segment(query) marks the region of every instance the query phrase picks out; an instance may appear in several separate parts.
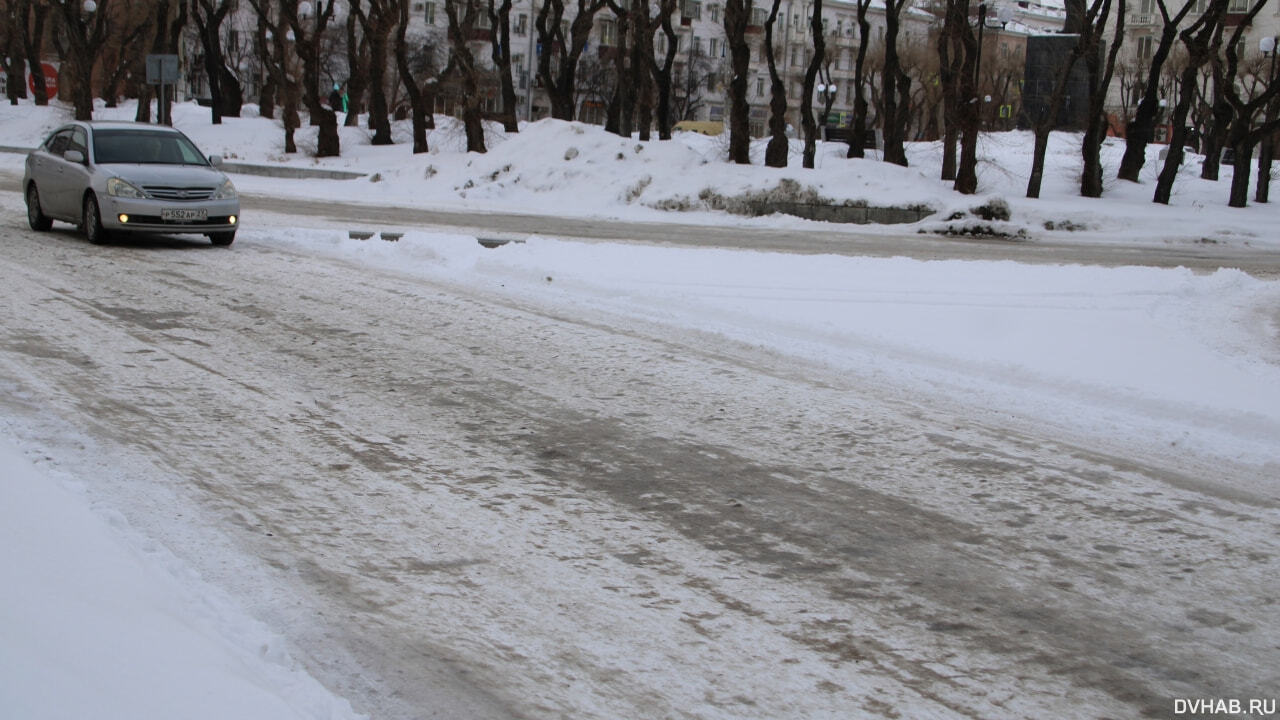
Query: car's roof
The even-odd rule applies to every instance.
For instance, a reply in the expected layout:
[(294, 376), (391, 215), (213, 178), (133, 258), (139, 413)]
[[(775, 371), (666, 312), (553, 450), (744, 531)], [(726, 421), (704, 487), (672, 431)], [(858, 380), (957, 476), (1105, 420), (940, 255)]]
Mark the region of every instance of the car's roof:
[(140, 122), (116, 121), (78, 121), (76, 124), (89, 127), (95, 130), (122, 130), (149, 131), (167, 133), (178, 133), (179, 131), (171, 127)]

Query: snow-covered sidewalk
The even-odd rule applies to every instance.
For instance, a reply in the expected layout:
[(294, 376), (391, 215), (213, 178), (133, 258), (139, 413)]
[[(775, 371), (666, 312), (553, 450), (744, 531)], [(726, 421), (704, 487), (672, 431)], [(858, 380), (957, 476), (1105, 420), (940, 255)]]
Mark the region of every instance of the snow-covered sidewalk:
[(23, 456), (8, 440), (0, 438), (0, 588), (0, 716), (25, 720), (159, 720), (165, 718), (224, 720), (343, 719), (356, 717), (347, 702), (332, 695), (292, 661), (280, 638), (238, 610), (232, 600), (203, 582), (164, 549), (133, 532), (120, 515), (92, 509), (85, 498)]

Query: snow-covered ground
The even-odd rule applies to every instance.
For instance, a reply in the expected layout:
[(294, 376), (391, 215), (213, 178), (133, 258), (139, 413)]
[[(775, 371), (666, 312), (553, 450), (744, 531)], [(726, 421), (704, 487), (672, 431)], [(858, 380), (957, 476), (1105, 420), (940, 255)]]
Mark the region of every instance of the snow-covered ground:
[[(398, 243), (351, 240), (340, 230), (299, 217), (260, 219), (248, 216), (240, 242), (277, 243), (541, 303), (710, 332), (862, 375), (901, 392), (1043, 427), (1083, 441), (1205, 469), (1222, 462), (1251, 470), (1234, 476), (1247, 492), (1280, 499), (1280, 283), (1227, 269), (1208, 275), (1177, 269), (1029, 266), (1011, 263), (808, 256), (579, 242), (537, 236), (489, 250), (465, 236), (410, 232)], [(270, 634), (112, 514), (89, 508), (74, 479), (36, 468), (8, 444), (0, 445), (1, 540), (0, 706), (23, 718), (100, 717), (168, 718), (172, 702), (201, 708), (210, 717), (348, 717), (352, 711), (295, 668)], [(825, 146), (817, 170), (745, 168), (724, 164), (722, 140), (686, 134), (666, 143), (619, 139), (587, 125), (543, 121), (507, 138), (494, 135), (488, 155), (462, 154), (460, 132), (450, 124), (431, 134), (432, 153), (414, 157), (406, 144), (374, 148), (363, 129), (344, 128), (342, 158), (283, 157), (278, 122), (246, 117), (211, 126), (205, 108), (176, 107), (176, 124), (209, 151), (235, 161), (358, 170), (367, 176), (346, 182), (235, 176), (242, 192), (424, 207), (497, 208), (607, 218), (713, 224), (752, 223), (820, 233), (824, 225), (785, 217), (750, 219), (699, 210), (698, 196), (707, 187), (725, 195), (768, 189), (787, 177), (837, 200), (864, 200), (874, 205), (930, 205), (946, 215), (979, 203), (955, 194), (937, 178), (937, 145), (914, 145), (911, 168), (842, 159), (842, 146)], [(1101, 201), (1075, 197), (1079, 164), (1074, 137), (1055, 135), (1043, 200), (1021, 199), (1029, 157), (1029, 135), (1010, 133), (983, 137), (980, 197), (1004, 197), (1013, 208), (1013, 225), (1036, 237), (1070, 238), (1081, 242), (1204, 243), (1280, 250), (1278, 204), (1226, 208), (1227, 181), (1206, 183), (1188, 166), (1170, 208), (1150, 203), (1151, 184), (1113, 183)], [(0, 145), (30, 146), (67, 117), (66, 109), (0, 105)], [(22, 155), (0, 153), (0, 167), (20, 172)], [(0, 209), (20, 214), (21, 197), (5, 193)], [(1082, 229), (1068, 233), (1043, 228), (1065, 220)], [(675, 213), (654, 208), (686, 201), (691, 210)], [(131, 105), (99, 116), (132, 119)], [(1112, 169), (1122, 147), (1109, 143), (1106, 153)], [(298, 133), (304, 149), (315, 131)]]

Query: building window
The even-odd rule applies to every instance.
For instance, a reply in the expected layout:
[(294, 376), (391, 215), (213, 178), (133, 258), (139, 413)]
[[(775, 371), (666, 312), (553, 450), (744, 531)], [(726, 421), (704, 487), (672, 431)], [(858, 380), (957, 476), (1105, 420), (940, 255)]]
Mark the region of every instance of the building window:
[(424, 18), (427, 25), (435, 25), (436, 21), (436, 2), (427, 2), (425, 5), (425, 11)]
[(519, 35), (523, 35), (527, 34), (528, 26), (528, 14), (518, 14), (515, 33)]
[(709, 10), (711, 21), (717, 23), (721, 22), (720, 11), (720, 6), (716, 5), (709, 6)]
[(709, 120), (715, 122), (722, 122), (724, 117), (724, 109), (723, 105), (708, 105)]
[(756, 89), (755, 93), (757, 97), (763, 97), (765, 90), (765, 82), (763, 77), (756, 77)]
[(1230, 0), (1228, 8), (1228, 13), (1247, 13), (1249, 8), (1248, 0)]
[(1150, 35), (1145, 35), (1137, 38), (1137, 58), (1144, 60), (1150, 59), (1153, 55), (1154, 37)]
[(719, 53), (719, 38), (710, 38), (708, 42), (709, 42), (709, 55), (712, 57), (716, 57)]
[(610, 20), (606, 20), (602, 22), (600, 30), (600, 44), (603, 46), (612, 47), (616, 45), (617, 33), (617, 26), (615, 21)]
[(691, 0), (685, 0), (682, 11), (682, 17), (688, 19), (697, 20), (701, 20), (701, 3)]

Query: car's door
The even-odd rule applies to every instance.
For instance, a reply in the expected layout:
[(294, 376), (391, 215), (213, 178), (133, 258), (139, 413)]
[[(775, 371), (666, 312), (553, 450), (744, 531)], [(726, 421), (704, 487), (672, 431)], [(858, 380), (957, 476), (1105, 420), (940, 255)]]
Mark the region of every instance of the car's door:
[[(78, 217), (84, 193), (89, 184), (88, 147), (88, 135), (83, 127), (73, 127), (69, 143), (64, 155), (59, 172), (58, 182), (59, 192), (65, 194), (59, 200), (71, 217)], [(65, 158), (65, 153), (72, 151), (78, 152), (81, 158), (78, 162)]]
[(56, 133), (47, 140), (41, 151), (33, 156), (31, 173), (39, 193), (41, 205), (46, 215), (63, 219), (67, 219), (66, 191), (64, 187), (66, 161), (63, 155), (70, 146), (72, 133), (71, 128), (64, 128)]

